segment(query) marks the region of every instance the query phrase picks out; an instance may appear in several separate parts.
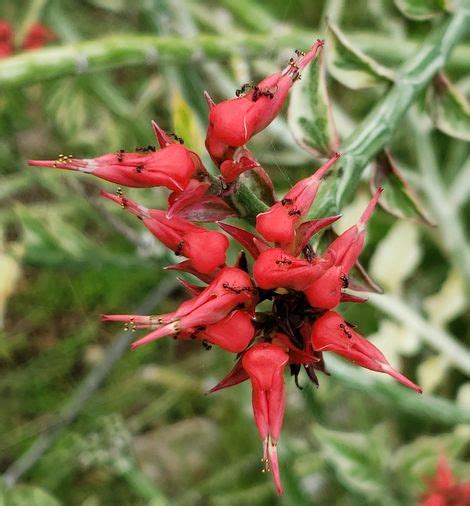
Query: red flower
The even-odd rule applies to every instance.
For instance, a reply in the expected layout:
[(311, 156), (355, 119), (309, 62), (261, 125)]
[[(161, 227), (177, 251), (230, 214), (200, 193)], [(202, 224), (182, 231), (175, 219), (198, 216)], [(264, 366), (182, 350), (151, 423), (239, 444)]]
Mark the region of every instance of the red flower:
[(321, 179), (341, 155), (335, 152), (335, 155), (316, 171), (313, 175), (298, 182), (289, 190), (281, 201), (273, 205), (268, 211), (258, 214), (256, 221), (256, 228), (263, 236), (266, 240), (278, 243), (285, 244), (290, 243), (294, 240), (294, 236), (299, 220), (307, 214), (314, 200), (321, 182)]
[[(250, 341), (253, 336), (251, 325), (247, 325), (247, 317), (235, 313), (223, 323), (221, 321), (234, 310), (244, 306), (250, 307), (253, 297), (253, 286), (249, 277), (246, 273), (237, 268), (225, 267), (209, 285), (196, 297), (181, 304), (175, 312), (157, 316), (119, 315), (103, 315), (102, 319), (106, 321), (122, 321), (135, 328), (157, 328), (153, 332), (133, 343), (132, 349), (167, 335), (189, 334), (198, 337), (198, 333), (204, 333), (205, 337), (200, 338), (209, 340), (222, 347), (231, 348), (241, 352)], [(231, 335), (238, 328), (241, 334), (234, 339)], [(207, 328), (217, 323), (221, 324), (215, 327)], [(220, 337), (227, 332), (227, 338)]]
[(342, 288), (348, 284), (348, 274), (358, 259), (363, 247), (365, 239), (365, 227), (375, 207), (383, 189), (379, 188), (362, 215), (358, 223), (347, 230), (334, 240), (324, 254), (324, 258), (334, 259), (334, 265), (329, 269), (317, 280), (308, 287), (304, 292), (310, 304), (314, 307), (332, 309), (337, 306), (340, 301), (342, 294)]
[(204, 274), (208, 274), (221, 265), (225, 264), (226, 252), (229, 242), (226, 236), (219, 232), (208, 230), (177, 217), (167, 218), (165, 211), (146, 208), (123, 196), (118, 196), (102, 191), (102, 195), (117, 203), (141, 219), (146, 227), (166, 246), (177, 254), (189, 258), (194, 268)]
[(56, 35), (51, 29), (40, 23), (34, 23), (29, 29), (23, 41), (22, 45), (22, 49), (27, 50), (31, 50), (38, 49), (42, 47), (47, 43), (56, 39)]
[(420, 502), (420, 506), (468, 506), (470, 503), (470, 482), (460, 483), (456, 483), (448, 461), (444, 456), (441, 456), (438, 463), (435, 479), (429, 482), (429, 489)]
[(244, 353), (242, 360), (243, 367), (251, 379), (252, 385), (252, 402), (255, 421), (263, 443), (263, 460), (267, 469), (272, 471), (278, 494), (282, 493), (277, 453), (277, 444), (281, 431), (285, 407), (285, 398), (283, 372), (289, 360), (289, 355), (284, 349), (277, 345), (266, 343), (261, 343), (254, 346)]
[(148, 153), (126, 152), (121, 151), (92, 159), (79, 159), (62, 155), (56, 160), (28, 160), (29, 165), (33, 166), (52, 167), (77, 171), (94, 175), (111, 182), (130, 187), (147, 187), (164, 186), (172, 190), (182, 191), (188, 184), (192, 176), (202, 165), (197, 155), (177, 142), (157, 151), (152, 151)]
[(287, 254), (280, 248), (270, 248), (259, 255), (255, 262), (253, 269), (253, 274), (256, 282), (260, 288), (267, 289), (286, 288), (301, 291), (307, 289), (314, 281), (320, 277), (331, 264), (328, 260), (320, 259), (311, 263), (306, 260), (297, 258)]
[(314, 351), (330, 351), (338, 354), (350, 361), (360, 366), (371, 370), (388, 374), (406, 386), (422, 394), (421, 388), (412, 382), (400, 373), (392, 368), (382, 353), (370, 342), (351, 328), (337, 312), (328, 311), (324, 315), (317, 319), (313, 325), (311, 340)]
[(304, 68), (316, 55), (318, 51), (323, 45), (323, 41), (317, 40), (307, 54), (299, 54), (297, 59), (292, 58), (290, 64), (281, 72), (276, 73), (266, 78), (257, 85), (248, 91), (246, 85), (239, 91), (238, 95), (244, 95), (216, 104), (206, 95), (210, 107), (209, 122), (206, 139), (206, 147), (213, 160), (218, 164), (232, 157), (235, 148), (242, 146), (254, 135), (268, 126), (280, 111), (287, 96), (289, 90)]
[(13, 37), (13, 31), (11, 25), (6, 21), (0, 19), (0, 59), (11, 56), (14, 52)]

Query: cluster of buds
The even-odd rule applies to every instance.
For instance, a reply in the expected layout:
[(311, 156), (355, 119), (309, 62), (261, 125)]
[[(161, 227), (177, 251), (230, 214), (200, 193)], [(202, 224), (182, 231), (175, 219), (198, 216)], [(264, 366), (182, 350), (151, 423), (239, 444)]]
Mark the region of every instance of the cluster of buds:
[[(357, 261), (364, 244), (366, 226), (381, 194), (380, 187), (357, 223), (335, 239), (322, 254), (315, 252), (310, 242), (312, 236), (335, 222), (340, 216), (306, 220), (322, 181), (333, 168), (340, 156), (337, 152), (309, 177), (299, 181), (281, 198), (271, 197), (270, 207), (254, 219), (255, 230), (249, 231), (223, 221), (238, 213), (232, 203), (242, 182), (253, 170), (272, 190), (272, 181), (246, 145), (250, 138), (266, 127), (280, 111), (290, 88), (324, 44), (318, 40), (307, 53), (298, 51), (283, 71), (268, 77), (255, 86), (245, 85), (238, 90), (235, 98), (216, 104), (205, 94), (210, 108), (206, 147), (220, 173), (215, 177), (206, 170), (197, 154), (189, 150), (173, 135), (166, 134), (155, 122), (153, 126), (160, 149), (150, 146), (129, 153), (122, 150), (93, 159), (82, 159), (62, 155), (57, 160), (29, 161), (30, 165), (72, 170), (94, 175), (120, 185), (140, 188), (162, 186), (170, 190), (167, 210), (149, 209), (125, 197), (121, 189), (115, 194), (101, 192), (104, 196), (139, 218), (160, 242), (185, 259), (171, 268), (194, 276), (205, 285), (179, 280), (192, 296), (172, 313), (157, 315), (104, 315), (102, 320), (123, 322), (126, 329), (145, 329), (147, 334), (134, 342), (133, 349), (166, 336), (184, 340), (200, 340), (206, 348), (214, 345), (236, 355), (235, 366), (210, 392), (216, 391), (251, 380), (254, 418), (263, 443), (264, 471), (271, 471), (278, 493), (282, 492), (277, 452), (285, 408), (284, 371), (288, 365), (296, 380), (303, 367), (311, 381), (318, 385), (317, 371), (326, 372), (324, 353), (335, 353), (364, 368), (388, 374), (406, 386), (420, 392), (420, 388), (390, 366), (383, 354), (335, 311), (340, 302), (366, 302), (363, 298), (347, 293), (350, 273)], [(244, 248), (233, 266), (226, 265), (226, 254), (229, 244), (229, 235)], [(201, 227), (202, 222), (216, 222), (221, 231)]]
[(56, 37), (54, 33), (51, 29), (40, 23), (34, 23), (27, 31), (21, 43), (19, 48), (15, 48), (14, 37), (14, 31), (11, 25), (6, 20), (0, 19), (0, 59), (9, 57), (15, 53), (16, 49), (28, 51), (29, 50), (39, 49), (49, 42), (55, 40)]

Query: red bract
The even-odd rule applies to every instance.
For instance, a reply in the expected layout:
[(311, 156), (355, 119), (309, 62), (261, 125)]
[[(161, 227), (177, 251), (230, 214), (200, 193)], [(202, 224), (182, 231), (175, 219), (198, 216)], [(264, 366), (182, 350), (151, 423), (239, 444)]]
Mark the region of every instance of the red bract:
[(278, 243), (286, 244), (294, 241), (294, 233), (300, 219), (304, 217), (308, 212), (314, 200), (321, 182), (321, 179), (336, 161), (340, 156), (337, 152), (327, 163), (320, 168), (311, 176), (302, 180), (295, 184), (293, 188), (289, 190), (281, 201), (275, 204), (267, 211), (257, 215), (256, 222), (256, 227), (266, 240)]
[(188, 184), (192, 176), (201, 163), (196, 154), (179, 144), (172, 144), (158, 151), (152, 151), (148, 153), (125, 152), (121, 151), (92, 159), (80, 159), (62, 155), (56, 160), (28, 160), (29, 165), (33, 166), (50, 167), (71, 170), (94, 175), (102, 179), (125, 186), (138, 188), (164, 186), (172, 190), (182, 191)]
[(255, 421), (263, 443), (263, 460), (267, 469), (272, 471), (278, 494), (282, 494), (277, 452), (277, 444), (281, 431), (285, 407), (285, 397), (283, 371), (289, 360), (289, 354), (279, 346), (267, 343), (261, 343), (252, 347), (243, 355), (242, 362), (243, 367), (251, 379), (252, 385), (252, 402)]
[(210, 231), (179, 218), (168, 218), (163, 210), (148, 209), (121, 195), (116, 196), (102, 191), (103, 196), (117, 203), (141, 219), (147, 228), (166, 246), (177, 254), (189, 258), (194, 268), (204, 274), (208, 274), (221, 265), (225, 264), (225, 254), (229, 244), (227, 237), (217, 231)]
[(392, 368), (384, 356), (374, 345), (352, 329), (350, 327), (338, 313), (329, 311), (315, 321), (312, 331), (311, 338), (313, 349), (316, 351), (330, 351), (338, 354), (350, 361), (360, 366), (371, 370), (388, 374), (406, 386), (422, 394), (421, 388), (412, 382), (400, 373)]
[(313, 306), (328, 309), (332, 309), (338, 305), (341, 299), (343, 287), (347, 287), (348, 283), (348, 275), (354, 265), (357, 261), (363, 247), (365, 239), (365, 227), (372, 213), (383, 190), (379, 188), (367, 207), (357, 224), (351, 227), (334, 240), (325, 252), (324, 259), (334, 259), (334, 265), (327, 271), (315, 282), (311, 284), (305, 292), (309, 303)]
[(286, 288), (301, 291), (306, 289), (317, 279), (324, 273), (331, 263), (321, 259), (317, 262), (311, 263), (306, 260), (301, 259), (288, 255), (280, 248), (270, 248), (259, 255), (254, 265), (253, 274), (256, 282), (261, 288), (266, 289)]
[[(227, 349), (230, 347), (239, 351), (245, 348), (253, 336), (251, 325), (247, 326), (247, 318), (238, 314), (228, 318), (225, 322), (214, 328), (206, 327), (220, 322), (233, 310), (240, 307), (249, 307), (253, 297), (253, 286), (248, 275), (239, 269), (226, 266), (209, 285), (197, 296), (181, 304), (177, 311), (163, 315), (155, 316), (120, 315), (105, 315), (101, 318), (106, 321), (121, 321), (135, 328), (157, 328), (153, 332), (133, 343), (132, 347), (134, 348), (168, 335), (176, 335), (182, 332), (197, 337), (197, 333), (206, 333), (204, 339), (209, 340), (208, 336), (216, 344)], [(235, 331), (239, 327), (240, 335), (235, 338), (229, 335)], [(227, 332), (227, 338), (220, 337)]]
[(206, 147), (213, 160), (218, 164), (232, 157), (235, 148), (240, 147), (247, 143), (251, 137), (268, 126), (280, 111), (287, 96), (289, 90), (299, 76), (299, 74), (316, 55), (318, 51), (323, 45), (323, 41), (317, 40), (307, 54), (298, 54), (298, 58), (293, 58), (287, 67), (281, 72), (276, 73), (268, 77), (252, 88), (246, 84), (237, 94), (242, 96), (224, 101), (216, 105), (207, 97), (210, 108), (209, 117), (209, 124), (206, 139)]
[(442, 455), (439, 460), (434, 479), (429, 481), (429, 488), (427, 492), (420, 501), (420, 506), (468, 506), (470, 503), (470, 482), (457, 483), (452, 473), (448, 459)]

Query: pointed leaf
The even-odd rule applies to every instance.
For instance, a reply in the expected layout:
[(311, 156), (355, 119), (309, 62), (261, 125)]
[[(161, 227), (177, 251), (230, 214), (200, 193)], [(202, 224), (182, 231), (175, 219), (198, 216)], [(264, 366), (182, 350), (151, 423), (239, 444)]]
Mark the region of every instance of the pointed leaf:
[(348, 88), (355, 89), (368, 88), (387, 81), (394, 81), (394, 72), (378, 63), (370, 57), (358, 49), (353, 47), (349, 41), (335, 24), (330, 23), (329, 27), (327, 43), (325, 47), (326, 51), (327, 67), (330, 74), (338, 81)]
[(466, 141), (470, 141), (470, 103), (449, 80), (446, 75), (441, 73), (436, 78), (428, 96), (427, 106), (436, 128), (448, 135)]
[(395, 0), (395, 4), (402, 14), (407, 17), (416, 20), (426, 20), (444, 12), (448, 6), (448, 0)]
[(302, 75), (302, 79), (293, 87), (288, 112), (288, 123), (295, 140), (302, 148), (316, 157), (324, 156), (329, 157), (338, 150), (339, 140), (331, 110), (331, 106), (326, 86), (324, 55), (320, 53), (317, 64), (308, 67)]
[(370, 186), (372, 193), (380, 186), (385, 189), (379, 202), (379, 204), (384, 210), (396, 217), (408, 219), (433, 226), (433, 224), (423, 206), (414, 191), (406, 180), (389, 153), (386, 151), (379, 155), (374, 165), (370, 182)]

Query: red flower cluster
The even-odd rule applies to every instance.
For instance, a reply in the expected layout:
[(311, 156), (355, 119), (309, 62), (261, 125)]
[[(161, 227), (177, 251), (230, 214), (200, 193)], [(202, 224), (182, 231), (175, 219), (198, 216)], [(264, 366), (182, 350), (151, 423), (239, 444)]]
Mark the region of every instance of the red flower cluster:
[[(315, 56), (324, 43), (318, 40), (306, 54), (297, 50), (286, 69), (263, 80), (257, 86), (245, 85), (236, 92), (236, 98), (215, 104), (207, 97), (210, 107), (206, 146), (221, 175), (216, 177), (209, 174), (196, 154), (185, 147), (176, 136), (167, 134), (153, 123), (160, 150), (151, 145), (128, 153), (122, 150), (93, 159), (82, 159), (61, 155), (57, 160), (29, 161), (30, 165), (55, 167), (92, 174), (108, 181), (131, 187), (163, 186), (171, 190), (166, 211), (147, 208), (125, 197), (120, 187), (115, 195), (105, 192), (101, 194), (139, 218), (159, 240), (176, 254), (187, 258), (172, 269), (190, 273), (207, 285), (203, 286), (181, 281), (194, 297), (179, 306), (175, 312), (159, 315), (105, 315), (102, 320), (123, 322), (128, 329), (146, 329), (149, 333), (132, 344), (134, 348), (166, 336), (184, 340), (199, 339), (207, 348), (211, 344), (238, 355), (231, 372), (213, 388), (212, 392), (250, 380), (252, 385), (252, 401), (255, 421), (263, 443), (263, 460), (266, 472), (271, 469), (279, 495), (282, 491), (277, 453), (285, 406), (284, 370), (288, 364), (296, 379), (303, 366), (312, 382), (319, 384), (315, 370), (325, 372), (323, 353), (335, 353), (362, 367), (390, 375), (403, 384), (419, 392), (420, 388), (391, 367), (382, 353), (333, 310), (342, 302), (364, 302), (365, 299), (343, 292), (364, 245), (366, 225), (382, 192), (379, 188), (357, 224), (336, 238), (321, 255), (317, 255), (310, 244), (311, 237), (337, 220), (340, 216), (306, 220), (323, 178), (327, 176), (340, 156), (337, 152), (311, 176), (301, 180), (267, 210), (256, 217), (256, 233), (221, 221), (238, 212), (231, 206), (243, 172), (254, 169), (272, 189), (269, 177), (245, 145), (250, 138), (269, 124), (279, 112), (293, 83), (300, 77), (299, 73)], [(204, 228), (194, 222), (216, 222), (224, 232), (235, 239), (253, 258), (250, 262), (243, 251), (234, 266), (226, 266), (226, 252), (230, 242), (225, 234)], [(262, 313), (256, 312), (258, 303), (270, 301), (270, 309)]]
[[(52, 30), (40, 23), (34, 23), (28, 30), (23, 40), (19, 49), (24, 50), (30, 50), (39, 49), (49, 42), (57, 38)], [(15, 44), (13, 38), (14, 32), (12, 26), (6, 21), (0, 18), (0, 59), (8, 57), (15, 53)]]
[(428, 491), (422, 498), (420, 502), (420, 506), (468, 506), (470, 503), (470, 481), (458, 483), (453, 476), (448, 460), (443, 456), (441, 456), (438, 463), (435, 477), (429, 481)]

